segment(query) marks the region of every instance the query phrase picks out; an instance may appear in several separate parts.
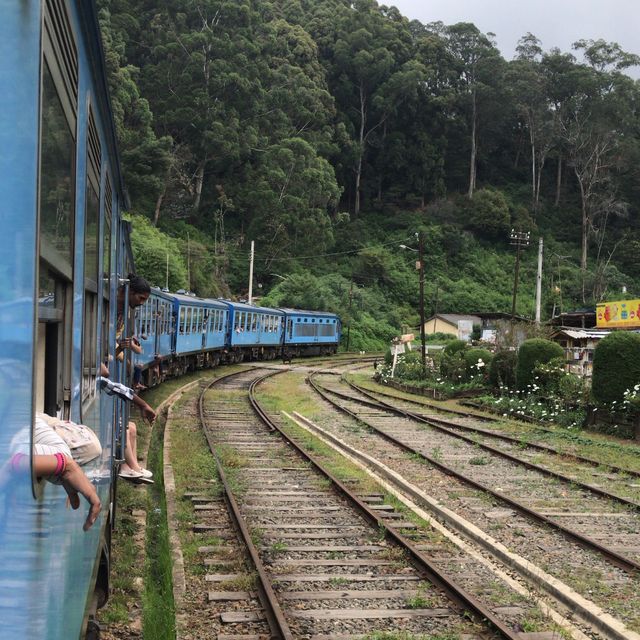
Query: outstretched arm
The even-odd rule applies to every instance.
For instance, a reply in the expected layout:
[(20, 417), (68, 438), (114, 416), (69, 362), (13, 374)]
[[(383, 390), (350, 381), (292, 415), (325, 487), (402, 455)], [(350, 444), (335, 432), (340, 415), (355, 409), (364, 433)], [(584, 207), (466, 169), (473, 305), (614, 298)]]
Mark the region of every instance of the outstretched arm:
[(157, 416), (156, 412), (141, 398), (135, 393), (132, 400), (133, 404), (139, 407), (145, 420), (152, 424), (155, 420)]
[[(82, 529), (86, 532), (93, 525), (100, 513), (101, 507), (101, 502), (93, 486), (80, 467), (73, 459), (65, 456), (66, 466), (59, 478), (69, 497), (70, 504), (74, 510), (79, 508), (80, 504), (79, 494), (82, 494), (90, 505), (90, 509)], [(35, 476), (46, 476), (55, 474), (59, 463), (56, 455), (34, 455), (33, 460)]]

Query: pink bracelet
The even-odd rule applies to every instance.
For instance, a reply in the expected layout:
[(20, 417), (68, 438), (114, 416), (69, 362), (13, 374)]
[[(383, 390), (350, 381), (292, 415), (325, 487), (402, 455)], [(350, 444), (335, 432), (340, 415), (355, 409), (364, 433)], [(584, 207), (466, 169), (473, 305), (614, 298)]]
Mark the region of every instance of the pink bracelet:
[(55, 455), (57, 462), (56, 468), (53, 475), (58, 476), (62, 475), (66, 469), (66, 457), (61, 453), (56, 453)]

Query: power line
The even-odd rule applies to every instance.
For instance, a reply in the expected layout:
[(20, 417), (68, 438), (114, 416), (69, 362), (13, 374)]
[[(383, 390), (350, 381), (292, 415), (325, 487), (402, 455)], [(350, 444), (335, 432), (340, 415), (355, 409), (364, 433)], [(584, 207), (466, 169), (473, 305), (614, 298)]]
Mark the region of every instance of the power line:
[[(273, 257), (273, 258), (258, 256), (254, 257), (256, 261), (260, 260), (279, 261), (290, 261), (330, 257), (344, 255), (357, 254), (366, 249), (382, 248), (387, 246), (396, 245), (403, 240), (399, 240), (375, 245), (368, 245), (356, 249), (340, 252), (335, 252), (303, 256)], [(238, 248), (225, 251), (225, 255), (246, 256), (247, 250)]]

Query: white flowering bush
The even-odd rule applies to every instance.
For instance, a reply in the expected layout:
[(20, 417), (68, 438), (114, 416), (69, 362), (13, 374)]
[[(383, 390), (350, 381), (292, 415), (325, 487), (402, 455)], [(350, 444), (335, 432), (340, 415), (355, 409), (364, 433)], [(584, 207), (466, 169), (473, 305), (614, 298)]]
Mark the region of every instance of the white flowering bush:
[(640, 383), (635, 385), (632, 389), (628, 389), (624, 391), (622, 404), (623, 408), (631, 412), (635, 412), (640, 410)]

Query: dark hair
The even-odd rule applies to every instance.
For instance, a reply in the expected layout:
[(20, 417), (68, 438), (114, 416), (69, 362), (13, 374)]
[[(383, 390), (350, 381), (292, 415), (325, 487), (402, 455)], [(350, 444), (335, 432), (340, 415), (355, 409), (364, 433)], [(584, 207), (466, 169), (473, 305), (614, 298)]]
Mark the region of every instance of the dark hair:
[(128, 274), (129, 284), (129, 289), (135, 293), (140, 294), (148, 294), (151, 292), (151, 288), (148, 282), (142, 277), (131, 273)]

